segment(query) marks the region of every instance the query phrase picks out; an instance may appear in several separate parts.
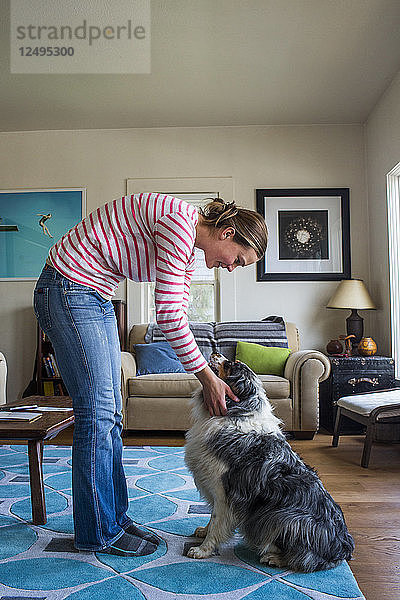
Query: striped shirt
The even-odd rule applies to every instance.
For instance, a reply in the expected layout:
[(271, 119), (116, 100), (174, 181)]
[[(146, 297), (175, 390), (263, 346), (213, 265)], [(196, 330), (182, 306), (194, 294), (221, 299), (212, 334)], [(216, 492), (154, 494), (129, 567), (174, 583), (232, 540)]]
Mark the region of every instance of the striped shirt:
[(54, 267), (63, 275), (73, 281), (93, 288), (106, 298), (111, 299), (119, 282), (126, 278), (139, 282), (155, 281), (155, 302), (157, 322), (187, 372), (194, 373), (203, 369), (207, 364), (200, 352), (188, 325), (187, 312), (190, 283), (194, 268), (194, 247), (198, 217), (196, 208), (175, 197), (154, 193), (142, 193), (117, 199), (95, 210), (67, 233), (50, 249), (49, 258)]

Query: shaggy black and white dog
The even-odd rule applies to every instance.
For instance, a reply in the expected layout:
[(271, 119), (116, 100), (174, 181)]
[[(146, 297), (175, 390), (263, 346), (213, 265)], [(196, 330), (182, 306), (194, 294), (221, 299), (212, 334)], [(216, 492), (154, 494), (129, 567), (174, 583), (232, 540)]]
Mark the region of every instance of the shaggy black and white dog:
[(210, 417), (204, 406), (201, 390), (193, 395), (193, 426), (186, 435), (185, 461), (193, 475), (197, 487), (212, 509), (212, 515), (208, 526), (196, 528), (195, 535), (204, 539), (201, 545), (190, 548), (187, 555), (193, 558), (207, 558), (222, 543), (228, 540), (237, 528), (249, 546), (258, 553), (262, 563), (307, 572), (335, 567), (343, 560), (351, 558), (354, 542), (347, 529), (342, 511), (324, 488), (315, 471), (304, 463), (290, 447), (280, 429), (280, 421), (273, 413), (260, 380), (246, 365), (238, 361), (230, 362), (220, 355), (213, 355), (210, 366), (231, 388), (239, 399), (239, 403), (227, 399), (228, 414), (223, 417)]

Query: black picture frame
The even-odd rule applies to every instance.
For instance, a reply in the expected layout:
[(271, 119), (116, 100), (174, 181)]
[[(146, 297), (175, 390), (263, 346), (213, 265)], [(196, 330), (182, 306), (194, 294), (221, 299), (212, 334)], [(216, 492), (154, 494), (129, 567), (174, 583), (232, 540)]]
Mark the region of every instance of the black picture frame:
[(265, 257), (257, 263), (257, 281), (333, 281), (351, 278), (349, 188), (310, 188), (276, 189), (256, 189), (256, 209), (264, 218), (267, 224), (269, 235), (268, 247)]

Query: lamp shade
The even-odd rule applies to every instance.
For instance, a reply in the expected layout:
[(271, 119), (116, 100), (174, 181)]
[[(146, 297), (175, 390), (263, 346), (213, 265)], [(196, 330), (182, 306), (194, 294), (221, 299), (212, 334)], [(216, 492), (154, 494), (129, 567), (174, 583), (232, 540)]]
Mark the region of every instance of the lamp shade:
[(349, 279), (347, 280), (342, 280), (327, 305), (328, 308), (368, 309), (376, 309), (376, 307), (370, 296), (368, 291), (365, 285), (361, 279)]

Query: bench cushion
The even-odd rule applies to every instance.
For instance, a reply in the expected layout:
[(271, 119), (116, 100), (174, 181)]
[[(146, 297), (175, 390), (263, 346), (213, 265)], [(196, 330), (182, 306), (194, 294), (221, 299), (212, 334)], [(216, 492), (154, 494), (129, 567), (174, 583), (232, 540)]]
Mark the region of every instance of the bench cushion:
[(385, 406), (389, 409), (378, 416), (378, 420), (384, 418), (400, 416), (400, 409), (395, 409), (390, 412), (390, 406), (400, 404), (400, 388), (387, 391), (379, 391), (372, 393), (362, 394), (342, 397), (337, 401), (337, 405), (348, 410), (367, 417), (376, 408)]

